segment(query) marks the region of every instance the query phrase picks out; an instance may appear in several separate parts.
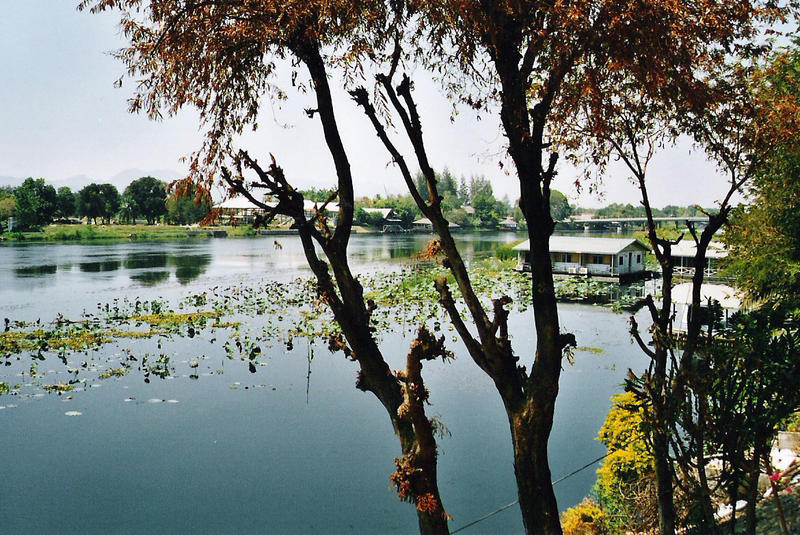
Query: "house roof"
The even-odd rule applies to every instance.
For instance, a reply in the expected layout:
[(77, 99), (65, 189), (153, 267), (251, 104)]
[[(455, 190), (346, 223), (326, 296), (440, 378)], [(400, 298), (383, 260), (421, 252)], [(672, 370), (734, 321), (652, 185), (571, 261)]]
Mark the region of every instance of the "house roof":
[[(243, 196), (236, 196), (228, 199), (216, 205), (215, 204), (215, 208), (230, 209), (256, 209), (261, 208), (250, 201), (250, 200)], [(266, 201), (265, 200), (265, 204), (270, 205), (272, 204)]]
[[(243, 210), (244, 209), (259, 209), (260, 207), (252, 203), (250, 200), (243, 196), (234, 196), (216, 205), (215, 208)], [(320, 208), (325, 202), (317, 202), (305, 199), (304, 202), (304, 211), (309, 212), (314, 211), (315, 207)], [(327, 212), (332, 213), (338, 211), (338, 204), (334, 203), (329, 203), (326, 207)], [(276, 201), (264, 199), (264, 204), (270, 207), (274, 207), (276, 205)]]
[[(741, 300), (737, 291), (730, 286), (718, 284), (703, 284), (701, 287), (701, 304), (706, 304), (709, 298), (720, 303), (723, 308), (730, 309), (739, 309), (741, 306)], [(690, 304), (692, 301), (692, 283), (682, 283), (673, 287), (672, 292), (673, 301), (678, 304)]]
[[(637, 240), (632, 238), (608, 238), (592, 237), (570, 236), (551, 236), (550, 241), (550, 252), (567, 252), (601, 254), (615, 254), (632, 245), (644, 251), (648, 251), (650, 249)], [(527, 240), (512, 248), (513, 250), (522, 251), (530, 251), (530, 242)]]
[[(306, 199), (304, 201), (304, 212), (313, 212), (316, 206), (317, 209), (321, 208), (325, 204), (323, 200), (323, 202), (318, 202)], [(337, 203), (332, 202), (327, 204), (325, 211), (330, 213), (338, 211), (339, 207)]]
[[(687, 239), (685, 238), (671, 248), (671, 255), (675, 257), (694, 257), (696, 253), (696, 245), (693, 239)], [(728, 251), (724, 248), (724, 244), (717, 242), (711, 242), (708, 247), (706, 253), (706, 258), (723, 258), (728, 256)]]
[[(432, 222), (427, 218), (422, 218), (413, 222), (413, 224), (418, 225), (431, 225), (432, 227)], [(449, 222), (448, 226), (451, 228), (455, 228), (459, 227), (459, 225), (453, 222)]]
[(364, 207), (364, 211), (370, 214), (375, 214), (379, 213), (385, 219), (389, 217), (393, 212), (393, 208), (384, 208), (368, 207)]

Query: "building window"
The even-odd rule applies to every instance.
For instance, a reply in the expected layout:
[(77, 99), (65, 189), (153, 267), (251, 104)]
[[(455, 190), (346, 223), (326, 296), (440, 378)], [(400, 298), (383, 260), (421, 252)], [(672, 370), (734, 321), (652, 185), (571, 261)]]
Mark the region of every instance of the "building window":
[(593, 255), (592, 259), (592, 263), (595, 264), (603, 264), (603, 256), (601, 255)]
[(637, 264), (640, 264), (641, 262), (641, 254), (637, 254), (636, 259)]
[(619, 258), (619, 265), (622, 266), (624, 265), (624, 258), (625, 257), (621, 256)]
[(562, 253), (561, 256), (561, 262), (564, 263), (571, 263), (572, 261), (572, 257), (571, 253)]

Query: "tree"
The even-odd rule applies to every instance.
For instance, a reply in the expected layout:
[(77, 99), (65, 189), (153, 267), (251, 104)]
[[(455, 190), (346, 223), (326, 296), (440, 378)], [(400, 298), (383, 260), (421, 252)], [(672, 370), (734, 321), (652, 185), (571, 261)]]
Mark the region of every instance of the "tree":
[(78, 194), (77, 204), (79, 214), (97, 224), (97, 218), (101, 218), (101, 222), (110, 223), (111, 219), (120, 210), (120, 198), (119, 193), (115, 186), (108, 184), (99, 184), (93, 183), (82, 188)]
[(166, 187), (164, 183), (150, 176), (146, 176), (132, 181), (125, 190), (124, 195), (129, 198), (133, 209), (134, 217), (144, 217), (148, 224), (154, 224), (157, 218), (166, 213)]
[[(520, 505), (527, 533), (561, 533), (546, 452), (564, 352), (575, 340), (570, 334), (560, 332), (552, 274), (549, 239), (554, 227), (549, 201), (559, 156), (548, 139), (555, 115), (590, 99), (586, 90), (592, 64), (624, 70), (644, 87), (656, 87), (684, 72), (695, 72), (714, 67), (736, 38), (751, 36), (754, 20), (753, 6), (710, 1), (678, 3), (656, 1), (631, 8), (628, 3), (606, 2), (560, 3), (443, 0), (434, 2), (413, 2), (408, 19), (411, 28), (408, 43), (396, 38), (385, 72), (377, 79), (408, 136), (431, 193), (427, 199), (418, 192), (395, 145), (388, 138), (385, 128), (370, 106), (365, 88), (354, 94), (401, 171), (411, 193), (440, 236), (443, 251), (478, 333), (476, 337), (466, 328), (443, 280), (438, 286), (444, 305), (476, 364), (491, 377), (505, 405), (511, 429)], [(434, 175), (429, 166), (410, 78), (404, 76), (395, 89), (393, 80), (406, 48), (413, 57), (444, 77), (450, 96), (479, 110), (497, 105), (521, 191), (520, 206), (525, 217), (531, 244), (533, 308), (537, 343), (530, 368), (519, 365), (508, 340), (503, 300), (495, 302), (492, 320), (472, 293), (470, 281), (440, 210)], [(663, 45), (678, 36), (682, 46), (675, 49)]]
[[(752, 62), (754, 49), (740, 49), (740, 64), (727, 65), (721, 58), (730, 59), (723, 54), (702, 73), (691, 74), (688, 80), (678, 77), (653, 89), (638, 85), (629, 75), (612, 68), (595, 72), (586, 91), (595, 97), (577, 111), (578, 118), (567, 128), (579, 127), (561, 139), (564, 146), (575, 147), (585, 139), (593, 140), (586, 150), (586, 161), (603, 166), (610, 154), (624, 162), (639, 187), (647, 221), (648, 237), (662, 272), (662, 296), (658, 305), (650, 295), (644, 301), (652, 321), (650, 343), (644, 342), (635, 318), (631, 317), (631, 335), (651, 361), (647, 370), (638, 376), (632, 373), (627, 386), (647, 409), (644, 413), (648, 441), (654, 460), (658, 500), (659, 524), (662, 533), (675, 534), (679, 521), (675, 503), (675, 486), (690, 499), (686, 520), (705, 533), (717, 533), (713, 501), (721, 481), (711, 481), (707, 469), (715, 444), (726, 444), (713, 420), (715, 401), (697, 364), (707, 358), (714, 327), (700, 312), (704, 270), (698, 268), (692, 276), (691, 313), (687, 331), (678, 344), (673, 334), (672, 284), (674, 272), (670, 249), (688, 234), (696, 247), (694, 266), (704, 266), (707, 249), (715, 233), (727, 223), (733, 195), (749, 181), (763, 162), (765, 149), (775, 143), (774, 131), (761, 125), (774, 103), (763, 99), (744, 65)], [(647, 187), (647, 167), (654, 153), (682, 132), (689, 132), (728, 177), (728, 190), (723, 192), (717, 211), (707, 212), (708, 224), (701, 232), (687, 221), (685, 234), (672, 241), (656, 234), (653, 210)], [(739, 406), (727, 404), (727, 411), (740, 410)]]
[(120, 207), (116, 215), (118, 221), (129, 224), (135, 224), (136, 212), (134, 203), (130, 196), (124, 194), (120, 200)]
[[(448, 533), (447, 518), (438, 492), (435, 431), (423, 410), (427, 395), (421, 378), (422, 361), (447, 357), (442, 338), (437, 339), (421, 327), (408, 355), (406, 371), (392, 373), (373, 336), (369, 320), (375, 304), (365, 302), (361, 285), (351, 271), (346, 254), (355, 212), (353, 184), (348, 157), (337, 127), (323, 47), (345, 43), (347, 57), (362, 57), (366, 43), (357, 39), (358, 33), (385, 25), (382, 4), (358, 1), (263, 2), (215, 1), (193, 4), (175, 1), (113, 0), (86, 0), (79, 5), (97, 12), (117, 7), (122, 15), (123, 33), (132, 43), (119, 55), (134, 76), (141, 76), (138, 93), (131, 100), (132, 111), (143, 110), (157, 118), (165, 106), (173, 112), (184, 106), (196, 106), (207, 127), (206, 144), (192, 165), (197, 176), (203, 171), (218, 172), (229, 188), (267, 211), (266, 221), (279, 213), (292, 219), (299, 233), (307, 261), (315, 277), (320, 299), (329, 306), (343, 334), (331, 340), (331, 348), (340, 349), (360, 366), (357, 388), (375, 395), (386, 410), (402, 448), (392, 479), (401, 497), (415, 504), (421, 533)], [(289, 57), (308, 72), (310, 81), (301, 85), (316, 97), (316, 108), (307, 110), (308, 117), (319, 118), (336, 171), (337, 188), (310, 218), (305, 213), (302, 194), (290, 184), (283, 170), (274, 159), (266, 168), (244, 150), (234, 150), (233, 139), (245, 126), (255, 123), (260, 100), (267, 91), (280, 98), (285, 94), (274, 85), (275, 59)], [(277, 199), (276, 206), (267, 206), (252, 194), (244, 173), (257, 178), (251, 182)], [(323, 211), (332, 200), (338, 199), (337, 228), (330, 229)], [(326, 262), (319, 258), (316, 246), (325, 253)]]
[(107, 183), (100, 185), (100, 194), (103, 202), (102, 217), (106, 224), (110, 224), (113, 216), (120, 210), (121, 198), (117, 189), (114, 185)]
[(550, 200), (550, 208), (554, 221), (561, 221), (567, 219), (572, 213), (573, 209), (569, 204), (568, 200), (564, 194), (557, 190), (552, 190)]
[(67, 186), (63, 186), (58, 189), (56, 204), (57, 206), (55, 215), (60, 218), (66, 218), (74, 216), (76, 211), (76, 198), (71, 189)]
[(765, 119), (777, 122), (778, 138), (767, 153), (764, 164), (758, 168), (748, 191), (747, 204), (732, 213), (732, 222), (723, 238), (730, 250), (727, 271), (754, 301), (795, 300), (800, 294), (800, 191), (800, 138), (797, 134), (798, 114), (800, 107), (800, 87), (796, 74), (800, 66), (800, 45), (796, 41), (794, 46), (778, 54), (763, 73), (765, 88), (770, 94), (773, 108)]
[(166, 204), (167, 211), (166, 218), (169, 223), (174, 224), (184, 225), (197, 223), (207, 217), (211, 209), (211, 200), (202, 194), (202, 190), (196, 187), (194, 183), (190, 183), (186, 185), (184, 190), (180, 191), (175, 188), (167, 199)]
[(329, 198), (335, 193), (336, 189), (335, 187), (325, 187), (317, 188), (313, 187), (305, 190), (301, 190), (301, 194), (308, 200), (320, 203), (325, 201)]
[(0, 187), (0, 231), (2, 231), (2, 225), (4, 225), (7, 220), (15, 215), (16, 207), (16, 202), (14, 196), (13, 189), (9, 187)]
[(15, 189), (14, 194), (17, 226), (22, 229), (33, 229), (51, 223), (56, 210), (56, 192), (53, 186), (45, 184), (44, 178), (35, 179), (27, 178), (22, 184)]
[(102, 217), (104, 210), (104, 205), (99, 186), (96, 182), (86, 186), (79, 191), (77, 199), (77, 209), (78, 213), (81, 217), (85, 217), (96, 224), (97, 217)]

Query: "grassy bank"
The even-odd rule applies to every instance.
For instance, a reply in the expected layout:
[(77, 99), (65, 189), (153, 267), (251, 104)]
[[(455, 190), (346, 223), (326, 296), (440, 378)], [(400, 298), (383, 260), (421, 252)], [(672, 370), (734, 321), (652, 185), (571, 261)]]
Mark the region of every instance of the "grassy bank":
[(259, 231), (249, 226), (221, 226), (197, 228), (189, 228), (177, 225), (147, 225), (143, 224), (127, 225), (81, 225), (53, 224), (35, 232), (11, 232), (0, 235), (0, 240), (8, 242), (24, 242), (28, 241), (49, 242), (105, 240), (106, 241), (153, 240), (169, 240), (210, 237), (214, 231), (225, 231), (229, 237), (242, 237), (259, 235)]

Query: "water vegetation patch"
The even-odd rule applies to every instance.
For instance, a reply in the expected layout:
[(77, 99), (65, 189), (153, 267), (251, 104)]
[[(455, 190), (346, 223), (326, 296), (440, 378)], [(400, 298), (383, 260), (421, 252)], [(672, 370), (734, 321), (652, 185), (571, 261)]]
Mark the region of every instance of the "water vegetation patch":
[(69, 383), (58, 382), (54, 384), (46, 384), (41, 387), (46, 391), (52, 393), (59, 393), (72, 391), (74, 389), (74, 385)]
[[(21, 390), (0, 386), (0, 395), (34, 395), (35, 391), (62, 392), (61, 388), (84, 389), (100, 385), (97, 381), (112, 378), (128, 381), (138, 377), (145, 381), (181, 377), (197, 380), (204, 375), (225, 374), (225, 362), (235, 361), (252, 374), (267, 364), (277, 347), (291, 353), (300, 342), (304, 345), (308, 366), (307, 383), (310, 379), (315, 344), (323, 344), (334, 348), (343, 337), (313, 279), (297, 279), (286, 282), (268, 280), (211, 287), (173, 302), (158, 299), (118, 298), (106, 303), (98, 303), (94, 311), (73, 319), (59, 314), (50, 323), (6, 320), (0, 339), (0, 370), (30, 378)], [(420, 260), (393, 271), (362, 274), (359, 279), (371, 311), (371, 326), (378, 341), (386, 332), (411, 333), (421, 325), (426, 325), (433, 331), (455, 331), (440, 309), (433, 282), (438, 277), (448, 277), (456, 300), (460, 297), (448, 270), (435, 262)], [(485, 302), (505, 296), (512, 297), (508, 308), (524, 312), (531, 304), (531, 275), (512, 270), (514, 261), (490, 257), (472, 263), (469, 267), (476, 292)], [(606, 302), (614, 297), (607, 284), (587, 279), (559, 281), (556, 287), (559, 296), (570, 301)], [(43, 378), (51, 373), (68, 375), (70, 379), (46, 384)], [(38, 364), (55, 357), (62, 363), (46, 371)], [(219, 361), (210, 361), (204, 350), (219, 357)], [(581, 351), (600, 352), (600, 348), (582, 347)]]

